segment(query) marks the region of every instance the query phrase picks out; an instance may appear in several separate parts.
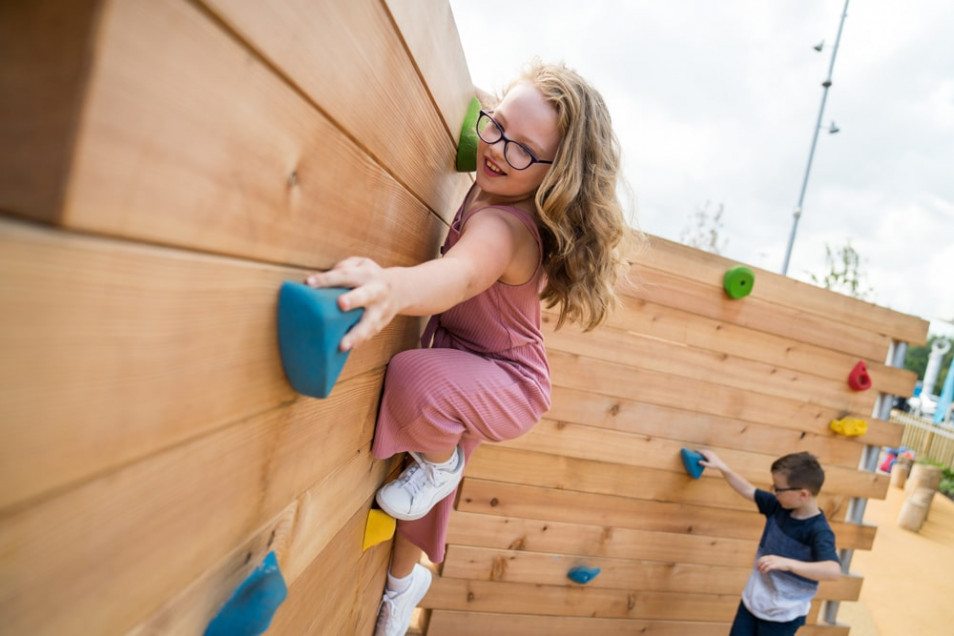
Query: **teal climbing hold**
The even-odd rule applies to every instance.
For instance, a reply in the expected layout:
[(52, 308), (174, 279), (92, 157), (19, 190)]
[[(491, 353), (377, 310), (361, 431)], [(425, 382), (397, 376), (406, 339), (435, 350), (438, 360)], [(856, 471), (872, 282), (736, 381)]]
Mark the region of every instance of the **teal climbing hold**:
[(683, 465), (686, 471), (693, 479), (699, 479), (705, 468), (699, 463), (705, 459), (701, 453), (684, 448), (681, 448), (681, 457)]
[(754, 274), (752, 270), (744, 266), (736, 266), (726, 271), (723, 281), (725, 290), (730, 297), (734, 299), (742, 298), (750, 294), (754, 285)]
[(282, 575), (274, 552), (269, 552), (261, 565), (253, 571), (236, 590), (209, 624), (205, 632), (205, 636), (257, 636), (264, 633), (268, 628), (276, 610), (287, 597), (287, 587)]
[(476, 130), (476, 124), (480, 114), (481, 105), (476, 97), (471, 100), (461, 128), (456, 159), (456, 171), (461, 172), (472, 172), (476, 170), (478, 142), (478, 138)]
[(360, 318), (363, 313), (361, 308), (342, 313), (337, 303), (338, 297), (348, 290), (344, 288), (313, 288), (301, 283), (286, 281), (281, 287), (278, 303), (278, 324), (279, 346), (284, 371), (292, 387), (301, 394), (318, 398), (326, 398), (331, 391), (349, 354), (339, 350), (341, 338)]
[(575, 582), (581, 584), (585, 584), (589, 582), (597, 576), (601, 572), (601, 568), (590, 568), (583, 566), (573, 567), (568, 573), (566, 577)]

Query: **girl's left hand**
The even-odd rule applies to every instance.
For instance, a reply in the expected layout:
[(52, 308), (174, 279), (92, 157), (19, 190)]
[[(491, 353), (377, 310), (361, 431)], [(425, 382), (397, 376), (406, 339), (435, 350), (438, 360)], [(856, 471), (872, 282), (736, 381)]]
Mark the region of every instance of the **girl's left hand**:
[(369, 258), (359, 257), (349, 257), (339, 262), (330, 270), (309, 275), (305, 280), (306, 284), (314, 288), (333, 287), (346, 287), (351, 289), (339, 297), (338, 304), (342, 311), (363, 307), (365, 312), (358, 323), (352, 327), (342, 339), (339, 346), (341, 351), (347, 351), (371, 339), (386, 327), (396, 315), (398, 306), (388, 271)]

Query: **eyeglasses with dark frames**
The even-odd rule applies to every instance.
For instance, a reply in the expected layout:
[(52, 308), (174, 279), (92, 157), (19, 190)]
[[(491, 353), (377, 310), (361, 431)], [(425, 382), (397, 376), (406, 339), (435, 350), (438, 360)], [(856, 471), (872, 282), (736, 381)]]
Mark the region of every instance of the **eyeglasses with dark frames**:
[(779, 488), (774, 485), (772, 487), (772, 491), (777, 494), (778, 493), (788, 491), (793, 491), (802, 490), (802, 487), (793, 487)]
[(541, 160), (525, 145), (509, 138), (505, 135), (501, 127), (488, 112), (481, 110), (476, 125), (476, 131), (481, 140), (490, 146), (504, 140), (504, 158), (513, 169), (520, 171), (528, 168), (535, 163), (544, 164), (553, 164), (552, 160)]

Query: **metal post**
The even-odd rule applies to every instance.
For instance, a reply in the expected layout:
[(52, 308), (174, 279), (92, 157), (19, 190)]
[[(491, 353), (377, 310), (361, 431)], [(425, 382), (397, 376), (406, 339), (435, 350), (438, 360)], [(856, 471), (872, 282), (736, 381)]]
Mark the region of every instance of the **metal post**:
[(816, 124), (814, 131), (809, 155), (798, 201), (793, 213), (793, 224), (788, 241), (781, 274), (787, 275), (788, 268), (794, 241), (801, 213), (814, 154), (829, 89), (832, 83), (832, 74), (848, 6), (849, 0), (846, 0), (832, 53), (827, 79), (822, 83), (823, 89), (823, 94)]

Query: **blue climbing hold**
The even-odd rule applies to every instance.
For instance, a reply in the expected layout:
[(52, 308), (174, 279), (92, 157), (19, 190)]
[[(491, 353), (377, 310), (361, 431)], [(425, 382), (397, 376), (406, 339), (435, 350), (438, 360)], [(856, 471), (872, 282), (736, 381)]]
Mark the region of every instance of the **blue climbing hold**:
[(344, 288), (313, 288), (301, 283), (286, 281), (280, 291), (278, 303), (278, 325), (279, 345), (284, 371), (292, 387), (299, 393), (316, 398), (326, 398), (331, 391), (349, 354), (339, 350), (340, 339), (360, 318), (363, 313), (361, 308), (342, 313), (337, 304), (338, 297), (348, 290)]
[(586, 584), (592, 580), (601, 572), (601, 568), (588, 568), (584, 566), (573, 567), (568, 573), (566, 577), (575, 582), (581, 584)]
[(704, 467), (699, 462), (704, 460), (704, 457), (699, 452), (683, 448), (681, 450), (681, 456), (684, 467), (687, 473), (695, 479), (698, 479), (704, 471)]
[(232, 595), (206, 629), (205, 636), (257, 636), (264, 633), (268, 628), (275, 612), (287, 596), (287, 589), (274, 552), (270, 552), (259, 567), (254, 570)]

